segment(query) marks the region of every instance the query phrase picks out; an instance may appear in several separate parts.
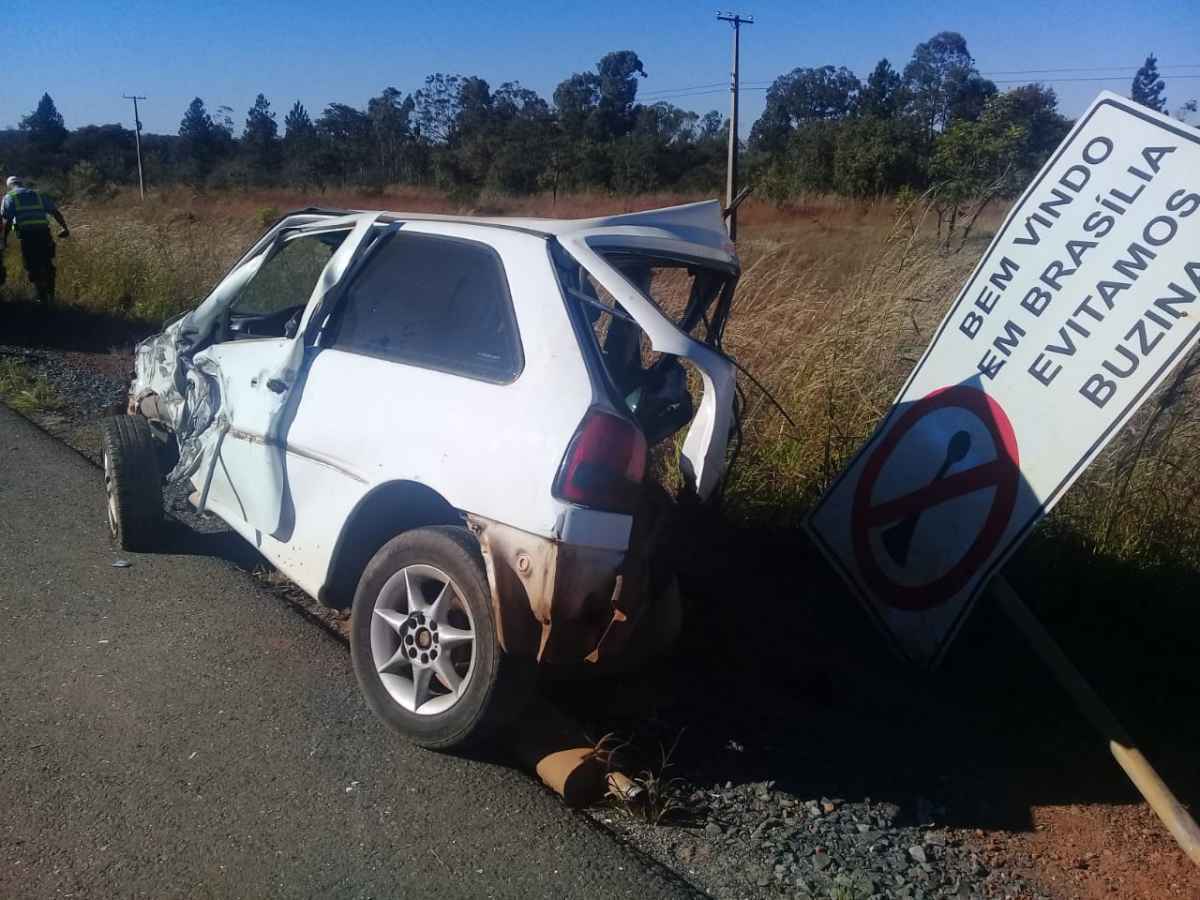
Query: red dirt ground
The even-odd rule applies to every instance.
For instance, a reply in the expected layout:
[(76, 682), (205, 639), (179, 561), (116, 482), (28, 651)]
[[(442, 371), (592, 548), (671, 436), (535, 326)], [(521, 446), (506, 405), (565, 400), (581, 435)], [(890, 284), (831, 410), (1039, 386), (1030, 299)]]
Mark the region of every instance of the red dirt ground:
[(1197, 900), (1200, 896), (1200, 869), (1187, 858), (1146, 804), (1036, 806), (1032, 811), (1034, 830), (1024, 833), (976, 832), (972, 842), (984, 848), (993, 867), (1013, 867), (1042, 885), (1053, 896), (1069, 900)]

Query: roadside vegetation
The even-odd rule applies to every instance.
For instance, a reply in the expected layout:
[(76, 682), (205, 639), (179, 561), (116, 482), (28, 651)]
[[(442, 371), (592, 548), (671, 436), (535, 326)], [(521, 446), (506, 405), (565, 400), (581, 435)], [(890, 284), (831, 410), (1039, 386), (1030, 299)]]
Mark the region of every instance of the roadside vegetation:
[(25, 414), (54, 411), (61, 406), (60, 398), (45, 378), (31, 374), (26, 366), (17, 360), (0, 356), (0, 400), (16, 410)]

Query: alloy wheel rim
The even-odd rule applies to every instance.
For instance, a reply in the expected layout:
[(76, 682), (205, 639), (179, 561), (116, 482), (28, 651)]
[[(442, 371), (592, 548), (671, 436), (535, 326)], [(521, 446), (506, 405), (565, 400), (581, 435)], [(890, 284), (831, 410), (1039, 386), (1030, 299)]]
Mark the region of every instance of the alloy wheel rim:
[(106, 450), (103, 454), (104, 477), (107, 503), (107, 512), (109, 528), (113, 536), (117, 537), (118, 529), (117, 500), (113, 476), (113, 465), (109, 454)]
[(371, 658), (378, 677), (392, 699), (408, 712), (420, 715), (434, 715), (448, 711), (464, 696), (474, 670), (476, 657), (474, 623), (468, 606), (449, 575), (434, 566), (415, 564), (400, 569), (385, 582), (375, 601), (370, 628)]

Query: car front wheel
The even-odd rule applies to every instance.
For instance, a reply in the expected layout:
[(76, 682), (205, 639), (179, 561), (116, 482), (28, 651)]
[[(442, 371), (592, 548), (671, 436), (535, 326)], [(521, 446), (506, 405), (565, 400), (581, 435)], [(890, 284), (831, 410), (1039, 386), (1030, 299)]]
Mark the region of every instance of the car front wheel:
[(530, 679), (521, 661), (506, 658), (498, 644), (488, 582), (477, 542), (465, 528), (440, 526), (407, 531), (385, 544), (367, 565), (359, 581), (352, 607), (351, 648), (356, 677), (372, 711), (388, 725), (420, 746), (443, 750), (464, 746), (488, 735), (518, 713), (528, 694)]
[(157, 444), (148, 422), (140, 416), (119, 415), (105, 419), (101, 425), (101, 445), (109, 528), (114, 539), (122, 549), (140, 551), (151, 549), (160, 534), (163, 516), (161, 481)]

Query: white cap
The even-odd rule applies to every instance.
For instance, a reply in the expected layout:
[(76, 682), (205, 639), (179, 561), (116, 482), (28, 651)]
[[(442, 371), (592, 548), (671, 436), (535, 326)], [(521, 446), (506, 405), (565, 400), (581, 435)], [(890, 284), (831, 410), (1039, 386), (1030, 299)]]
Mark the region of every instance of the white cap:
[(6, 186), (9, 188), (13, 188), (23, 184), (23, 179), (18, 176), (9, 176), (6, 181)]

